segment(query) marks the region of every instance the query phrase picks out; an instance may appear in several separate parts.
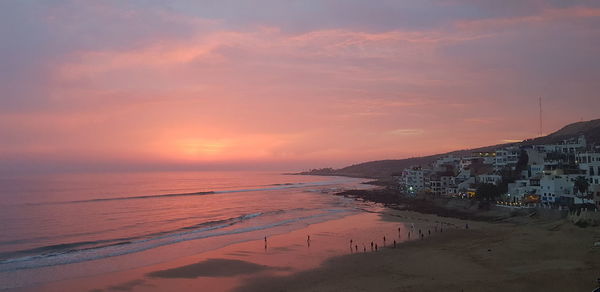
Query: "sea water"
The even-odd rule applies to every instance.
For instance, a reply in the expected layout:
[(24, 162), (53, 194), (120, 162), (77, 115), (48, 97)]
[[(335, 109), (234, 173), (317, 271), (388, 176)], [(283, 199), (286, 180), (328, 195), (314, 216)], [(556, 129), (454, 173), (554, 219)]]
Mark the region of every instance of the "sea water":
[(269, 172), (147, 172), (141, 173), (62, 174), (4, 177), (0, 179), (0, 288), (20, 287), (52, 281), (139, 267), (222, 247), (234, 243), (252, 240), (301, 228), (307, 225), (354, 214), (364, 207), (348, 199), (330, 194), (345, 189), (365, 188), (364, 179), (291, 175)]

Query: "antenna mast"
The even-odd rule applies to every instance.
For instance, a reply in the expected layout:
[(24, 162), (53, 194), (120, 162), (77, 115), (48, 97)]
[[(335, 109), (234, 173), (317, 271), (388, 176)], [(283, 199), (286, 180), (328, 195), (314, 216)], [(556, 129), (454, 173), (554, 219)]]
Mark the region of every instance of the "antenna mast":
[(542, 126), (543, 126), (542, 121), (542, 99), (543, 98), (539, 97), (539, 135), (541, 136), (543, 135)]

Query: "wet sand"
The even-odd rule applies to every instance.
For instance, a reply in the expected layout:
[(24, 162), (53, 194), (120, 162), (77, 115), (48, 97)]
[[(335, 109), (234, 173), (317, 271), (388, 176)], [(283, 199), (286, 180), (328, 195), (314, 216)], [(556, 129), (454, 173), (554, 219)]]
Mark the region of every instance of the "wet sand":
[(361, 254), (334, 258), (317, 269), (286, 277), (275, 277), (256, 279), (236, 291), (591, 291), (597, 286), (596, 280), (600, 275), (600, 247), (593, 247), (593, 243), (600, 240), (600, 231), (598, 227), (583, 229), (563, 221), (540, 221), (532, 220), (521, 224), (470, 222), (470, 230), (461, 229), (431, 237), (427, 240), (406, 243), (396, 249), (387, 249), (379, 253)]
[[(399, 221), (413, 222), (403, 218), (385, 216), (375, 213), (361, 213), (334, 220), (314, 224), (289, 233), (271, 236), (267, 235), (267, 247), (263, 239), (234, 244), (223, 248), (172, 261), (136, 269), (56, 282), (28, 288), (22, 291), (196, 291), (200, 289), (204, 291), (231, 291), (240, 288), (253, 281), (270, 277), (284, 277), (317, 268), (330, 258), (357, 253), (371, 253), (370, 246), (372, 240), (380, 251), (383, 245), (383, 236), (386, 236), (386, 244), (390, 247), (395, 239), (398, 244), (409, 239), (404, 233), (402, 238), (398, 238), (398, 227), (405, 231), (409, 228), (405, 223)], [(429, 222), (414, 219), (415, 228), (421, 227), (424, 231)], [(354, 247), (350, 251), (350, 240)]]
[(207, 260), (197, 263), (169, 269), (161, 270), (149, 273), (146, 275), (152, 278), (165, 278), (169, 279), (178, 278), (182, 278), (193, 279), (201, 277), (228, 277), (260, 272), (261, 271), (276, 269), (272, 267), (240, 260), (228, 259), (207, 259)]
[[(596, 286), (596, 278), (600, 276), (600, 247), (593, 247), (593, 241), (600, 241), (600, 230), (591, 228), (583, 229), (562, 221), (539, 221), (521, 218), (519, 223), (491, 223), (470, 221), (426, 215), (413, 212), (386, 210), (384, 214), (364, 213), (313, 225), (285, 234), (268, 237), (266, 249), (263, 239), (231, 245), (221, 249), (165, 263), (132, 270), (52, 283), (30, 289), (37, 291), (293, 291), (590, 291)], [(371, 251), (371, 241), (378, 245), (378, 251)], [(425, 235), (423, 240), (418, 235), (419, 228)], [(387, 248), (381, 248), (385, 235)], [(355, 248), (350, 250), (350, 238)], [(412, 240), (407, 242), (409, 230)], [(399, 244), (393, 249), (393, 240)]]

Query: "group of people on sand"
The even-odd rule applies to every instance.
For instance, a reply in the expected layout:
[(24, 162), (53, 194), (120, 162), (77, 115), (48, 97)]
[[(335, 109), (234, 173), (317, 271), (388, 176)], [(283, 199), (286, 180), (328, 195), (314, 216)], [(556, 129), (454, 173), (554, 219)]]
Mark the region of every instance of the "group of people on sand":
[[(431, 236), (432, 232), (431, 228), (426, 230), (417, 229), (418, 235), (420, 239), (424, 239), (426, 235), (427, 236)], [(350, 238), (349, 244), (351, 252), (359, 252), (359, 246), (356, 241)], [(442, 233), (444, 229), (444, 224), (448, 225), (448, 223), (442, 222), (433, 226), (433, 232), (435, 233), (439, 232)], [(407, 238), (410, 240), (416, 229), (414, 223), (411, 223), (408, 231), (407, 232)], [(370, 251), (378, 251), (380, 248), (376, 241), (370, 241)], [(382, 247), (387, 247), (388, 240), (385, 235), (381, 238), (383, 239), (383, 243)], [(398, 239), (401, 240), (402, 238), (402, 225), (398, 229)], [(395, 238), (392, 241), (392, 248), (396, 248), (399, 242)], [(367, 245), (363, 243), (362, 245), (363, 249), (362, 248), (363, 252), (367, 252)], [(468, 224), (467, 227), (468, 230)]]
[[(436, 222), (436, 223), (433, 227), (434, 233), (443, 233), (444, 227), (455, 226), (456, 228), (456, 225), (445, 222)], [(349, 242), (350, 252), (358, 252), (359, 247), (356, 241), (351, 238)], [(415, 224), (410, 222), (410, 226), (407, 233), (407, 239), (410, 240), (412, 235), (415, 231)], [(379, 247), (377, 243), (371, 240), (370, 245), (370, 251), (378, 251)], [(425, 238), (426, 234), (424, 230), (418, 228), (418, 237), (422, 240)], [(401, 240), (402, 238), (402, 225), (398, 229), (398, 239)], [(387, 247), (387, 239), (384, 234), (383, 238), (383, 247)], [(267, 251), (268, 244), (266, 235), (264, 238), (264, 247)], [(307, 246), (310, 247), (311, 241), (310, 235), (307, 235)], [(427, 236), (432, 236), (431, 226), (427, 231)], [(394, 238), (392, 246), (394, 248), (396, 248), (398, 243)], [(363, 249), (363, 252), (367, 252), (367, 245), (363, 243), (362, 245)], [(469, 230), (469, 225), (467, 222), (465, 225), (465, 229)]]
[[(415, 224), (411, 222), (406, 234), (409, 241), (416, 230), (418, 233), (418, 238), (422, 240), (427, 236), (432, 236), (432, 228), (434, 233), (443, 233), (445, 228), (447, 229), (453, 226), (456, 228), (460, 228), (454, 224), (449, 223), (445, 222), (437, 222), (437, 220), (435, 225), (429, 227), (427, 230), (423, 229), (419, 229), (415, 228)], [(371, 251), (378, 251), (378, 245), (372, 241), (371, 244)], [(401, 240), (403, 232), (401, 225), (398, 229), (398, 239)], [(398, 243), (394, 238), (392, 246), (394, 248), (396, 248)], [(386, 247), (386, 238), (387, 237), (383, 236), (383, 246)], [(358, 245), (354, 244), (354, 252), (358, 252)], [(471, 228), (467, 222), (465, 225), (465, 229), (468, 230)], [(352, 248), (353, 241), (351, 238), (350, 243), (350, 248), (352, 252)], [(366, 252), (367, 250), (366, 245), (363, 244), (363, 251)]]

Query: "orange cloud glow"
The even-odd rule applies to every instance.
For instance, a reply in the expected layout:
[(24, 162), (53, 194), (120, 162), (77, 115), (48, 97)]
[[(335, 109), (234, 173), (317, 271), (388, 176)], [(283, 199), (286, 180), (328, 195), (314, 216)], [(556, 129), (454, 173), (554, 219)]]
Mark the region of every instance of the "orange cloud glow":
[[(503, 140), (525, 139), (537, 134), (537, 98), (543, 95), (546, 105), (545, 113), (554, 118), (545, 125), (553, 129), (573, 120), (596, 118), (598, 84), (594, 78), (600, 71), (597, 56), (599, 8), (579, 6), (560, 7), (532, 5), (537, 9), (516, 8), (502, 15), (476, 14), (470, 5), (457, 16), (447, 9), (461, 0), (429, 8), (439, 19), (396, 17), (377, 26), (351, 23), (352, 19), (323, 20), (299, 24), (276, 18), (271, 22), (267, 14), (242, 24), (242, 17), (230, 19), (224, 15), (210, 16), (159, 8), (127, 12), (117, 5), (89, 5), (79, 12), (89, 17), (76, 17), (57, 6), (38, 19), (56, 31), (57, 43), (48, 43), (33, 65), (27, 67), (18, 62), (11, 72), (26, 72), (1, 84), (7, 98), (0, 100), (0, 158), (24, 156), (28, 159), (53, 159), (125, 161), (154, 161), (158, 163), (234, 163), (238, 161), (280, 162), (289, 165), (340, 166), (365, 160), (409, 157), (499, 143)], [(88, 34), (72, 32), (82, 26)], [(16, 48), (10, 57), (26, 51)], [(77, 44), (67, 48), (65, 39)]]

